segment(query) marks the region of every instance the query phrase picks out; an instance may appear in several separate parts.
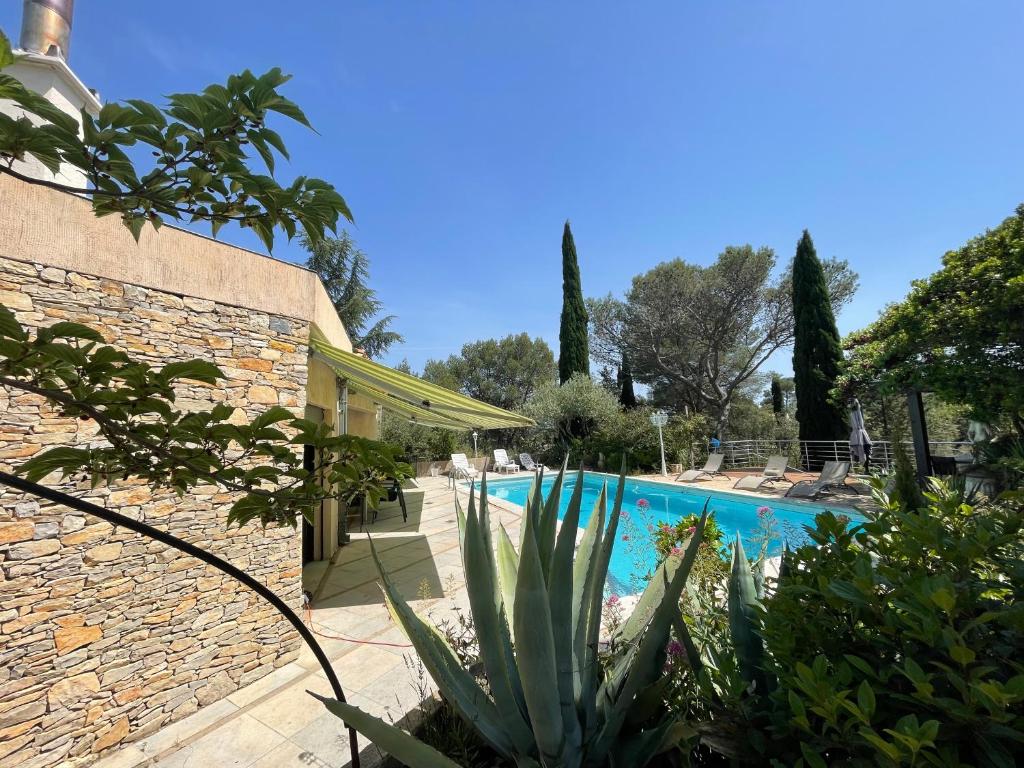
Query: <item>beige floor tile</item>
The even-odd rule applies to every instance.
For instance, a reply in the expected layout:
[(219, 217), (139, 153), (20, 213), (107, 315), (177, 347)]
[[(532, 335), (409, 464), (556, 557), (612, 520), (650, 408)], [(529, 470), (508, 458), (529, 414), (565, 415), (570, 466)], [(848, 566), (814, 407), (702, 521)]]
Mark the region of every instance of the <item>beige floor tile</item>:
[(243, 714), (231, 720), (223, 726), (192, 743), (185, 746), (170, 756), (153, 764), (159, 768), (243, 768), (250, 765), (284, 742), (284, 737), (253, 717)]
[(196, 734), (235, 714), (238, 710), (238, 706), (225, 699), (202, 708), (193, 714), (156, 732), (138, 742), (134, 745), (148, 757), (152, 757), (186, 742)]
[(252, 764), (249, 768), (337, 768), (345, 763), (328, 763), (302, 747), (290, 741), (285, 741)]
[(233, 693), (227, 697), (228, 701), (240, 708), (244, 707), (273, 692), (288, 685), (289, 682), (309, 671), (297, 663), (292, 662), (249, 685)]
[(301, 680), (297, 685), (291, 686), (258, 704), (247, 711), (248, 715), (286, 737), (290, 737), (303, 728), (323, 712), (323, 705), (306, 691), (310, 691), (327, 696), (332, 694), (331, 687), (322, 673)]

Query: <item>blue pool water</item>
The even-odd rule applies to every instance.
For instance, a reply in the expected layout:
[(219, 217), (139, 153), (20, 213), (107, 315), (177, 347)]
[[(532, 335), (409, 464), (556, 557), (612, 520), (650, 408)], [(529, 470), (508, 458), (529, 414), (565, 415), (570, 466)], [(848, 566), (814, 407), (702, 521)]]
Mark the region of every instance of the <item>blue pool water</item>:
[[(620, 594), (629, 594), (642, 590), (644, 576), (655, 564), (655, 556), (649, 526), (664, 522), (674, 524), (687, 515), (701, 513), (706, 500), (711, 499), (709, 507), (729, 544), (739, 532), (749, 555), (759, 550), (764, 537), (760, 508), (769, 507), (776, 535), (769, 542), (768, 553), (777, 556), (786, 540), (791, 548), (806, 542), (805, 525), (813, 525), (814, 515), (826, 509), (832, 509), (851, 518), (851, 524), (862, 521), (863, 516), (848, 507), (779, 499), (762, 499), (695, 486), (674, 485), (626, 478), (620, 523), (610, 565), (608, 583), (611, 590)], [(584, 474), (580, 528), (584, 527), (589, 519), (602, 486), (608, 484), (608, 509), (610, 514), (618, 484), (618, 477), (588, 472)], [(488, 496), (524, 506), (533, 478), (529, 477), (487, 481)], [(576, 483), (576, 473), (566, 475), (560, 499), (559, 520), (563, 517)], [(554, 475), (544, 478), (542, 489), (546, 498), (554, 481)]]

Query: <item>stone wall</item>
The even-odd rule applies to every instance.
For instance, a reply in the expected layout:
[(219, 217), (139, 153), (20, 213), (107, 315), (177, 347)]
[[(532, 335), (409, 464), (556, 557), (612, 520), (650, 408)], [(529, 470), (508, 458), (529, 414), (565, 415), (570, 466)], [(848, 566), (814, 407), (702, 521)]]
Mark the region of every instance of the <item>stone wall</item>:
[[(299, 638), (275, 611), (242, 586), (190, 557), (76, 512), (0, 489), (0, 765), (4, 768), (88, 764), (106, 749), (141, 738), (295, 659)], [(204, 408), (226, 401), (249, 419), (270, 404), (281, 404), (302, 415), (305, 404), (307, 322), (0, 257), (0, 300), (32, 328), (67, 319), (97, 328), (109, 342), (153, 363), (200, 357), (217, 362), (229, 379), (223, 387), (192, 386), (179, 391), (179, 408)], [(262, 531), (257, 525), (226, 531), (226, 512), (233, 496), (205, 486), (183, 498), (123, 482), (111, 488), (70, 487), (75, 495), (135, 516), (229, 559), (298, 607), (301, 598), (300, 537), (290, 529)], [(95, 436), (94, 424), (60, 417), (38, 397), (0, 388), (0, 467), (7, 469), (48, 446), (88, 441)]]

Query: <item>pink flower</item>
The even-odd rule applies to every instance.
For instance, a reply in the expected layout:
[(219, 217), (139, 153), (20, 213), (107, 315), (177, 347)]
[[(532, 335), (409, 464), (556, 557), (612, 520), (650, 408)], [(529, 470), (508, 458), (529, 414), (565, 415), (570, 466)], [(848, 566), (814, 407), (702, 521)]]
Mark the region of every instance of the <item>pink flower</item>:
[(757, 509), (758, 516), (763, 519), (768, 517), (772, 512), (771, 508), (766, 506), (762, 506)]
[(623, 509), (620, 513), (620, 517), (627, 520), (631, 518), (630, 517), (628, 511), (624, 510)]
[(622, 540), (625, 541), (629, 541), (630, 539), (629, 535), (628, 534), (624, 534), (622, 537)]
[(668, 645), (666, 649), (667, 653), (670, 657), (675, 657), (677, 658), (683, 656), (685, 650), (683, 646), (680, 642), (673, 640)]
[(643, 498), (637, 500), (636, 507), (641, 509), (645, 509), (650, 507), (650, 502)]
[(682, 550), (680, 547), (676, 546), (670, 550), (670, 554), (673, 555), (677, 555), (681, 554)]
[(696, 529), (695, 526), (689, 526), (691, 527), (687, 528), (687, 533), (691, 535), (694, 533)]
[(658, 526), (662, 532), (669, 532), (672, 530), (671, 526), (667, 523), (662, 523)]
[(619, 596), (613, 592), (606, 600), (606, 604), (609, 606), (613, 606), (618, 604), (620, 600)]

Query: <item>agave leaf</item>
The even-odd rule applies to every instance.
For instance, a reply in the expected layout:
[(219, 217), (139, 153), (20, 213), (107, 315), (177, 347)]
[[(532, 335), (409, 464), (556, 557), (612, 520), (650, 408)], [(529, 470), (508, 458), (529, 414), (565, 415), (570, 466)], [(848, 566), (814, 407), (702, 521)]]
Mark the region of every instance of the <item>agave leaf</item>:
[(517, 573), (519, 565), (519, 557), (503, 524), (499, 529), (498, 538), (497, 561), (499, 581), (502, 595), (504, 609), (510, 626), (513, 626), (513, 615)]
[(524, 518), (525, 531), (521, 550), (514, 605), (514, 629), (516, 640), (515, 653), (523, 685), (530, 720), (540, 755), (541, 763), (545, 765), (560, 765), (564, 744), (564, 730), (560, 703), (555, 684), (557, 677), (554, 641), (546, 582), (541, 566), (532, 514)]
[(611, 554), (616, 538), (624, 492), (627, 464), (627, 456), (623, 455), (615, 498), (607, 527), (601, 539), (594, 567), (588, 579), (587, 594), (588, 607), (585, 650), (581, 687), (583, 710), (584, 743), (588, 743), (596, 732), (599, 725), (597, 707), (599, 696), (598, 682), (600, 670), (598, 651), (601, 623), (601, 610)]
[[(494, 596), (498, 593), (493, 554), (487, 551), (489, 537), (485, 536), (482, 523), (475, 511), (472, 494), (466, 521), (465, 546), (463, 554), (467, 590), (480, 652), (495, 704), (518, 753), (530, 754), (533, 750), (534, 739), (515, 695), (511, 676), (515, 671), (515, 664), (510, 665), (511, 645), (508, 629)], [(481, 497), (481, 510), (487, 504)]]
[(669, 675), (662, 676), (639, 692), (629, 708), (624, 724), (626, 731), (631, 732), (640, 730), (644, 724), (656, 718), (660, 720), (657, 716), (665, 714), (666, 694), (674, 679)]
[(437, 750), (398, 728), (351, 705), (310, 693), (325, 705), (328, 710), (365, 736), (373, 743), (398, 760), (411, 768), (462, 768)]
[(581, 734), (575, 699), (574, 671), (575, 666), (573, 619), (573, 563), (583, 492), (583, 473), (582, 468), (578, 473), (575, 487), (559, 528), (548, 575), (548, 594), (551, 616), (557, 673), (557, 685), (565, 734), (567, 755), (578, 755), (580, 751)]
[(466, 517), (465, 512), (459, 499), (456, 493), (455, 500), (455, 506), (459, 537), (460, 552), (464, 551), (464, 544), (466, 521)]
[[(536, 530), (536, 534), (540, 559), (545, 578), (549, 579), (551, 560), (553, 556), (558, 519), (558, 513), (561, 494), (568, 458), (566, 459), (541, 507), (538, 526)], [(538, 498), (541, 494), (540, 488), (538, 489)], [(580, 483), (579, 492), (583, 491)], [(574, 488), (574, 495), (578, 492)]]
[(733, 548), (731, 569), (728, 585), (728, 606), (729, 624), (741, 676), (748, 683), (757, 681), (759, 690), (763, 692), (764, 677), (761, 673), (761, 664), (764, 651), (762, 638), (756, 632), (758, 602), (755, 581), (745, 554), (740, 536), (738, 533)]
[[(540, 524), (541, 512), (543, 501), (542, 497), (543, 469), (535, 475), (529, 489), (520, 528), (519, 552), (523, 551), (524, 538), (528, 530), (536, 537), (536, 532)], [(527, 518), (530, 518), (530, 525), (527, 525)]]
[(415, 614), (394, 587), (383, 568), (371, 538), (369, 538), (371, 553), (381, 579), (386, 605), (394, 620), (403, 630), (415, 648), (422, 663), (445, 697), (464, 720), (476, 729), (487, 743), (500, 754), (509, 758), (513, 753), (512, 743), (495, 706), (470, 673), (462, 667), (456, 655), (440, 633), (428, 622)]
[(607, 499), (607, 483), (603, 483), (577, 551), (573, 567), (572, 627), (573, 625), (574, 685), (578, 708), (582, 711), (581, 703), (584, 697), (592, 699), (596, 694), (596, 690), (583, 691), (583, 669), (586, 662), (586, 650), (588, 623), (590, 585), (595, 570), (606, 513)]
[(645, 730), (629, 738), (618, 739), (613, 746), (609, 763), (612, 768), (633, 768), (647, 765), (654, 756), (663, 750), (666, 738), (675, 722), (669, 720), (655, 727)]
[(681, 613), (673, 616), (673, 628), (677, 637), (684, 648), (688, 662), (695, 675), (699, 675), (703, 665), (700, 655), (693, 641), (686, 623)]
[[(673, 614), (678, 611), (678, 604), (701, 542), (708, 515), (708, 504), (709, 500), (705, 503), (702, 515), (666, 590), (663, 597), (637, 647), (637, 651), (629, 663), (625, 681), (615, 696), (601, 696), (605, 721), (591, 748), (595, 756), (606, 753), (619, 737), (621, 729), (631, 703), (640, 690), (661, 676), (664, 662), (665, 647), (668, 642)], [(617, 677), (617, 669), (613, 668), (612, 678)]]

